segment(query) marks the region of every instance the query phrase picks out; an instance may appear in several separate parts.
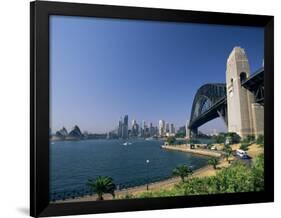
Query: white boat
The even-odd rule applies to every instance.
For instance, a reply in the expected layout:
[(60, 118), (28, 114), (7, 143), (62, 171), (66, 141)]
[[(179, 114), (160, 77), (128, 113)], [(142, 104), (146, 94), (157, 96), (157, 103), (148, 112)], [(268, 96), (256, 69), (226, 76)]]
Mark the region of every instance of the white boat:
[(154, 140), (154, 138), (153, 137), (149, 137), (149, 138), (144, 139), (148, 141)]
[(126, 146), (128, 145), (128, 142), (124, 142), (123, 145)]

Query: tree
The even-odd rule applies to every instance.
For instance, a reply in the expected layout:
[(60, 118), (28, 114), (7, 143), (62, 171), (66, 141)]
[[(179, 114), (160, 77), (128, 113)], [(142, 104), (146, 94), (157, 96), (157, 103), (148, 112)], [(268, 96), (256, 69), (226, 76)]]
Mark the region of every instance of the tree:
[(212, 158), (208, 160), (208, 164), (213, 166), (214, 169), (216, 169), (219, 162), (218, 158), (213, 158), (215, 157)]
[(167, 139), (167, 141), (169, 145), (173, 145), (176, 141), (176, 138), (173, 136), (169, 136)]
[(225, 135), (228, 137), (230, 137), (231, 141), (230, 139), (230, 144), (232, 144), (239, 143), (241, 139), (241, 138), (237, 133), (233, 132), (229, 132)]
[(184, 138), (186, 135), (186, 133), (180, 132), (181, 133), (176, 133), (175, 137), (178, 138)]
[(215, 194), (226, 193), (249, 192), (255, 192), (264, 190), (264, 158), (263, 154), (255, 158), (254, 157), (252, 164), (246, 164), (242, 162), (238, 161), (232, 164), (230, 167), (224, 168), (213, 176), (200, 178), (196, 177), (189, 179), (188, 182), (182, 182), (176, 185), (169, 190), (165, 189), (147, 192), (143, 192), (140, 194), (134, 195), (138, 198), (165, 197), (177, 196), (192, 195), (200, 195)]
[(174, 169), (172, 173), (174, 176), (178, 176), (181, 177), (182, 181), (183, 183), (184, 181), (185, 177), (189, 177), (187, 176), (192, 175), (193, 171), (186, 165), (180, 165)]
[(251, 143), (255, 140), (255, 136), (253, 135), (247, 135), (246, 138), (244, 138), (243, 142), (247, 143)]
[(264, 135), (259, 135), (256, 141), (256, 143), (262, 147), (264, 146)]
[(252, 168), (252, 180), (254, 184), (253, 187), (254, 187), (254, 191), (262, 191), (264, 188), (264, 155), (260, 155), (253, 161)]
[(225, 154), (224, 154), (226, 158), (226, 159), (228, 162), (229, 164), (230, 162), (229, 158), (232, 154), (232, 150), (231, 147), (225, 147), (224, 150)]
[(187, 141), (189, 145), (190, 144), (198, 144), (201, 142), (199, 140), (192, 138)]
[(224, 133), (220, 133), (217, 135), (213, 136), (213, 138), (215, 141), (215, 143), (224, 143), (225, 141), (225, 134)]
[(115, 197), (115, 193), (114, 192), (116, 188), (116, 186), (113, 182), (113, 180), (111, 177), (105, 176), (99, 176), (95, 179), (97, 180), (89, 180), (87, 184), (93, 192), (97, 194), (98, 196), (97, 200), (103, 200), (103, 194), (108, 193)]
[(249, 144), (247, 143), (241, 143), (240, 148), (242, 150), (247, 151), (249, 146)]

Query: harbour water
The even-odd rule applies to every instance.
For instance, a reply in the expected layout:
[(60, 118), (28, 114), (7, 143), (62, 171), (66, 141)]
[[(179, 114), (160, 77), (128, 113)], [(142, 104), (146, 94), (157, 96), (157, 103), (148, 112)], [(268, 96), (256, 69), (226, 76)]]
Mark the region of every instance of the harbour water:
[[(89, 191), (86, 185), (88, 179), (94, 179), (98, 176), (109, 176), (113, 178), (115, 183), (119, 189), (141, 185), (166, 179), (172, 177), (172, 170), (177, 166), (181, 164), (186, 164), (195, 170), (206, 165), (208, 158), (201, 156), (196, 156), (188, 153), (165, 150), (160, 147), (164, 142), (160, 140), (145, 140), (141, 139), (129, 140), (127, 144), (120, 140), (111, 140), (102, 139), (98, 140), (64, 141), (58, 141), (50, 143), (50, 185), (51, 199), (56, 199), (85, 195)], [(148, 164), (146, 160), (150, 160)], [(68, 196), (64, 195), (68, 192)]]

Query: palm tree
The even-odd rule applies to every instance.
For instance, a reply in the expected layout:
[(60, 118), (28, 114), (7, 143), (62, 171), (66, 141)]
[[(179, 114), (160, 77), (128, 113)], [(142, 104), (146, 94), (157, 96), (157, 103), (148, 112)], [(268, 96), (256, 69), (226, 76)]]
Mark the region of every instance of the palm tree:
[(216, 169), (219, 162), (218, 158), (213, 158), (215, 157), (212, 158), (208, 160), (208, 164), (213, 166), (214, 169)]
[(89, 180), (87, 184), (93, 192), (95, 192), (98, 196), (97, 200), (103, 200), (103, 194), (108, 193), (112, 195), (114, 199), (115, 195), (115, 193), (114, 192), (116, 188), (116, 186), (113, 182), (113, 180), (111, 177), (105, 176), (99, 176), (94, 180)]
[(184, 178), (190, 176), (188, 175), (192, 175), (193, 171), (186, 165), (180, 165), (178, 166), (174, 169), (172, 173), (175, 176), (177, 176), (181, 177), (182, 181), (183, 182), (184, 182)]

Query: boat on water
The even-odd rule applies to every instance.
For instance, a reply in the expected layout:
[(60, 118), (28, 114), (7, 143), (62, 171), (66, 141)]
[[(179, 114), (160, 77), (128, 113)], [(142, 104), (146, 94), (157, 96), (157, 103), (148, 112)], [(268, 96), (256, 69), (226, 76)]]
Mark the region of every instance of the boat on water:
[(150, 138), (145, 138), (145, 140), (150, 141), (155, 139), (152, 137), (148, 137)]
[(123, 145), (125, 146), (133, 144), (130, 142), (124, 142)]

